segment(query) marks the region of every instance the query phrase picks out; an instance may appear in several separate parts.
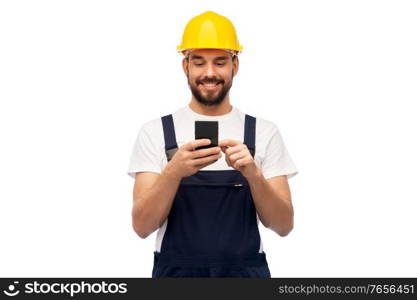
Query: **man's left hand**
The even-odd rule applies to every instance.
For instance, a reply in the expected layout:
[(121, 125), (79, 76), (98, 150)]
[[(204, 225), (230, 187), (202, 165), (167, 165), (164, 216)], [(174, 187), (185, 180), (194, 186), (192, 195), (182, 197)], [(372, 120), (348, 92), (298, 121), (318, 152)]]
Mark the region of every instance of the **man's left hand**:
[(245, 144), (239, 141), (228, 139), (224, 139), (219, 142), (218, 146), (220, 146), (222, 151), (226, 156), (225, 158), (228, 165), (241, 172), (247, 179), (251, 177), (255, 176), (259, 174), (260, 170), (257, 166), (249, 150)]

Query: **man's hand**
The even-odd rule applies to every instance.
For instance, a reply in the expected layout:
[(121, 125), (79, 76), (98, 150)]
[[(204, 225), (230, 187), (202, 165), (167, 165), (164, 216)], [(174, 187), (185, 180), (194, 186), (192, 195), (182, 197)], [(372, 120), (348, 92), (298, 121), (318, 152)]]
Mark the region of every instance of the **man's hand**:
[(229, 139), (225, 139), (220, 141), (218, 145), (223, 153), (225, 153), (225, 158), (228, 165), (239, 171), (248, 179), (255, 176), (259, 175), (260, 171), (255, 162), (249, 150), (245, 144), (239, 141)]
[(190, 176), (206, 166), (210, 165), (222, 157), (221, 151), (220, 147), (212, 147), (195, 150), (196, 148), (201, 146), (210, 145), (211, 141), (210, 139), (196, 139), (181, 146), (176, 152), (166, 166), (164, 171), (168, 174), (172, 175), (173, 177), (180, 180), (184, 177)]

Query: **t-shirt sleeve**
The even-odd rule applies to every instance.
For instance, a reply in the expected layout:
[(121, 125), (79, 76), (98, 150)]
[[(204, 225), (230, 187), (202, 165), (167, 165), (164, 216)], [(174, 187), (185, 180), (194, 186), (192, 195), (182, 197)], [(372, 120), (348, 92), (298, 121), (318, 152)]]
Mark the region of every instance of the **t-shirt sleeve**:
[(127, 174), (133, 178), (137, 177), (136, 176), (136, 172), (149, 172), (162, 173), (162, 162), (163, 156), (155, 140), (151, 138), (152, 135), (146, 127), (146, 124), (141, 127), (137, 136), (132, 150), (128, 167)]
[(268, 142), (266, 149), (265, 156), (261, 164), (261, 169), (263, 174), (266, 179), (277, 176), (283, 175), (287, 175), (288, 179), (294, 176), (299, 172), (293, 161), (285, 145), (282, 137), (278, 128), (274, 123), (271, 137)]

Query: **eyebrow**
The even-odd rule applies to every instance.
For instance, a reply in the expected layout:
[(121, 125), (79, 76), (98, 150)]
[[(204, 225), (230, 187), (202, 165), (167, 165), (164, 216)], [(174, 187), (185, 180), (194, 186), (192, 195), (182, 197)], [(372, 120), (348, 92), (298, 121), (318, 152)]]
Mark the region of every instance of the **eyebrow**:
[(222, 56), (220, 57), (216, 57), (215, 60), (226, 60), (229, 58), (226, 56)]

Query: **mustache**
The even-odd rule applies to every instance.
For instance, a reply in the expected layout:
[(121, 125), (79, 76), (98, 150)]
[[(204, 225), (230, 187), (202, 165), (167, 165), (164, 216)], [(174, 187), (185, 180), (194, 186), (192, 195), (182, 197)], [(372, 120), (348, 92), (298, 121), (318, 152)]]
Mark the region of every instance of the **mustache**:
[(224, 83), (224, 80), (223, 79), (211, 78), (205, 78), (201, 80), (196, 80), (197, 85), (198, 84), (209, 83), (209, 84), (216, 83)]

